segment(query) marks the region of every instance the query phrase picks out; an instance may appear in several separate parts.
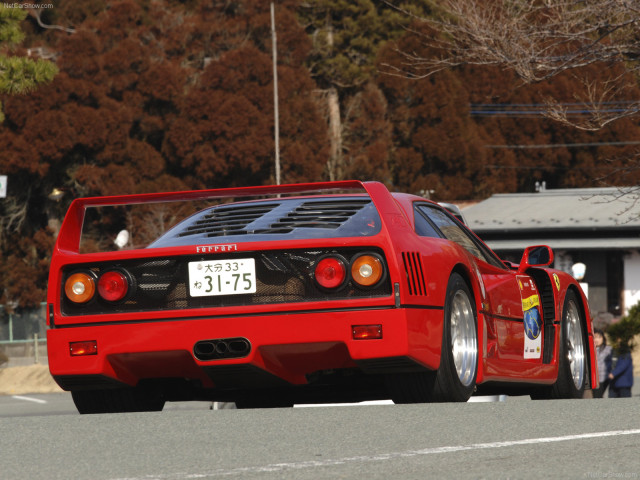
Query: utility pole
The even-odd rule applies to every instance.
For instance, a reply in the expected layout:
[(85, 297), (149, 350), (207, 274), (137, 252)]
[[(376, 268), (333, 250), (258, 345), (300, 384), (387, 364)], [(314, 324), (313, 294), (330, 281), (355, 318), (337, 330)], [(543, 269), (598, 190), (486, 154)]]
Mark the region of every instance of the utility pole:
[(275, 167), (276, 185), (280, 185), (281, 182), (280, 177), (280, 163), (279, 140), (279, 121), (278, 98), (278, 87), (277, 64), (277, 46), (275, 20), (275, 11), (274, 4), (272, 1), (270, 6), (271, 10), (271, 24), (272, 36), (273, 58), (274, 97), (274, 126), (275, 148)]

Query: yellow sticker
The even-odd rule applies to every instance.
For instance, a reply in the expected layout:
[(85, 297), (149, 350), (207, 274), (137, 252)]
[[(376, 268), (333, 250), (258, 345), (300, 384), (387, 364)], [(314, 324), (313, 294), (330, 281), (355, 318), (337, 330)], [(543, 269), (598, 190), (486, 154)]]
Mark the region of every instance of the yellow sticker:
[(560, 280), (557, 274), (555, 273), (553, 273), (553, 276), (557, 290), (560, 291)]
[(531, 309), (540, 305), (538, 295), (532, 295), (531, 297), (525, 298), (522, 299), (523, 311), (524, 312), (525, 312)]

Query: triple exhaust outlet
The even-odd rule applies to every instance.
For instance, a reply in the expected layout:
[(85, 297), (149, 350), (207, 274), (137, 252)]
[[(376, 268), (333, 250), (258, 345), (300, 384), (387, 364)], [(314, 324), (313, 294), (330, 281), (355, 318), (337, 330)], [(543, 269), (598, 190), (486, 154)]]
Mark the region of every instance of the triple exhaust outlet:
[(218, 339), (200, 341), (195, 344), (193, 349), (194, 355), (198, 360), (211, 360), (233, 358), (239, 358), (247, 356), (251, 350), (251, 343), (245, 338), (240, 337), (236, 338)]

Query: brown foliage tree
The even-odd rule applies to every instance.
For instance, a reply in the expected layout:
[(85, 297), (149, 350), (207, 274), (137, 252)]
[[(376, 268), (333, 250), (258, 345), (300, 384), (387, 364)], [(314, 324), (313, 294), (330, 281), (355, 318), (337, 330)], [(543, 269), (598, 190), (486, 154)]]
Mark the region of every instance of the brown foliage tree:
[[(630, 175), (623, 156), (635, 146), (619, 142), (637, 137), (638, 131), (632, 123), (623, 119), (600, 129), (597, 133), (584, 128), (575, 130), (570, 123), (583, 125), (592, 121), (593, 109), (577, 100), (574, 95), (584, 84), (573, 72), (557, 71), (548, 78), (537, 78), (531, 85), (525, 85), (513, 70), (505, 70), (496, 58), (493, 64), (486, 59), (474, 61), (466, 50), (468, 44), (459, 43), (460, 51), (455, 50), (452, 45), (458, 38), (439, 35), (434, 29), (443, 25), (458, 25), (449, 16), (439, 23), (431, 19), (418, 20), (390, 54), (380, 60), (381, 69), (391, 77), (388, 83), (405, 80), (430, 85), (435, 105), (442, 103), (447, 94), (438, 84), (460, 82), (450, 90), (457, 95), (468, 92), (456, 109), (445, 113), (449, 123), (469, 105), (465, 115), (471, 115), (479, 129), (475, 139), (475, 150), (463, 154), (474, 158), (468, 160), (476, 169), (457, 169), (466, 178), (474, 179), (470, 192), (480, 196), (501, 191), (532, 191), (536, 182), (544, 181), (552, 188), (565, 187), (592, 186), (604, 180), (626, 184), (636, 182), (638, 175)], [(583, 65), (583, 73), (603, 85), (620, 66), (604, 70), (596, 64)], [(564, 108), (564, 116), (571, 121), (549, 121), (551, 103), (553, 98), (557, 108)], [(447, 144), (442, 132), (433, 139), (445, 146), (445, 152), (456, 148), (455, 143)], [(499, 2), (486, 2), (485, 6), (471, 2), (478, 10), (494, 8)], [(448, 166), (436, 164), (435, 171), (450, 169), (457, 162), (447, 161)], [(493, 25), (494, 35), (512, 35)], [(418, 156), (413, 154), (411, 162), (415, 165), (419, 164)], [(445, 160), (446, 156), (436, 150), (438, 158)], [(465, 128), (462, 123), (454, 129), (460, 132)], [(482, 55), (482, 48), (477, 45), (476, 55)], [(442, 2), (446, 6), (455, 3), (464, 8), (457, 2)], [(608, 157), (613, 148), (616, 155)], [(462, 142), (458, 150), (466, 148)], [(433, 111), (428, 117), (435, 119)], [(421, 101), (429, 102), (426, 96)]]
[[(0, 128), (0, 172), (9, 175), (9, 196), (0, 207), (0, 242), (5, 288), (0, 301), (17, 300), (22, 306), (43, 295), (46, 275), (33, 276), (33, 262), (15, 262), (9, 247), (19, 236), (30, 253), (35, 232), (48, 232), (52, 241), (69, 202), (75, 197), (135, 193), (233, 185), (262, 184), (272, 182), (273, 146), (273, 105), (268, 6), (246, 1), (215, 5), (204, 2), (142, 2), (123, 0), (116, 2), (85, 1), (76, 8), (76, 2), (62, 2), (46, 21), (75, 26), (72, 34), (31, 29), (28, 39), (31, 44), (46, 40), (61, 72), (51, 85), (27, 97), (5, 99), (7, 121)], [(295, 2), (283, 2), (277, 12), (280, 29), (279, 56), (283, 179), (291, 182), (317, 180), (321, 175), (326, 138), (312, 92), (314, 85), (302, 63), (310, 44), (305, 32), (295, 21)], [(121, 209), (100, 218), (100, 225), (87, 222), (95, 235), (87, 248), (107, 245), (120, 229), (130, 228), (134, 244), (142, 246), (173, 223), (179, 210), (162, 211), (152, 210), (133, 215)], [(36, 295), (15, 295), (24, 278), (30, 278)], [(66, 193), (62, 200), (48, 197), (55, 188)], [(37, 257), (46, 263), (46, 257), (36, 247)]]

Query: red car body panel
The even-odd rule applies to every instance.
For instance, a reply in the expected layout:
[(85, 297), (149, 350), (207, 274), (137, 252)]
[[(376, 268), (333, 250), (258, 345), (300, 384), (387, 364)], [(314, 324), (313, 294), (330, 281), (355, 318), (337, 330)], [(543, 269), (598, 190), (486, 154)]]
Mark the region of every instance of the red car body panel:
[[(590, 316), (587, 300), (572, 276), (550, 269), (535, 269), (551, 286), (555, 319), (544, 318), (540, 344), (553, 351), (524, 359), (525, 339), (523, 324), (524, 287), (517, 282), (530, 282), (534, 290), (536, 283), (529, 274), (481, 261), (459, 245), (444, 238), (423, 238), (415, 232), (414, 204), (430, 202), (417, 196), (390, 193), (384, 185), (374, 182), (345, 181), (310, 184), (240, 188), (77, 199), (71, 205), (63, 223), (51, 261), (48, 295), (48, 353), (51, 374), (65, 390), (101, 388), (110, 383), (133, 386), (151, 379), (187, 379), (211, 394), (210, 398), (232, 398), (234, 393), (216, 396), (217, 389), (249, 389), (265, 385), (305, 386), (316, 372), (356, 369), (367, 374), (392, 374), (416, 367), (434, 371), (440, 365), (446, 285), (453, 271), (460, 272), (468, 282), (477, 311), (479, 356), (476, 384), (552, 385), (558, 377), (561, 310), (569, 288), (579, 296), (587, 326), (589, 374), (592, 387), (598, 386)], [(233, 253), (283, 251), (311, 248), (320, 244), (325, 248), (375, 248), (383, 252), (392, 293), (376, 298), (348, 298), (216, 307), (162, 309), (145, 311), (106, 311), (84, 315), (65, 313), (63, 306), (65, 270), (71, 265), (115, 264), (124, 260), (203, 256), (223, 259), (232, 247)], [(86, 210), (91, 207), (242, 197), (248, 195), (298, 194), (333, 189), (366, 191), (375, 205), (381, 221), (379, 233), (362, 237), (285, 240), (266, 242), (211, 243), (84, 254), (80, 253), (80, 238)], [(205, 339), (240, 338), (247, 339), (252, 346), (246, 357), (199, 360), (194, 354), (194, 344)], [(381, 325), (382, 339), (353, 339), (353, 325)], [(96, 341), (97, 354), (71, 356), (71, 342)]]

